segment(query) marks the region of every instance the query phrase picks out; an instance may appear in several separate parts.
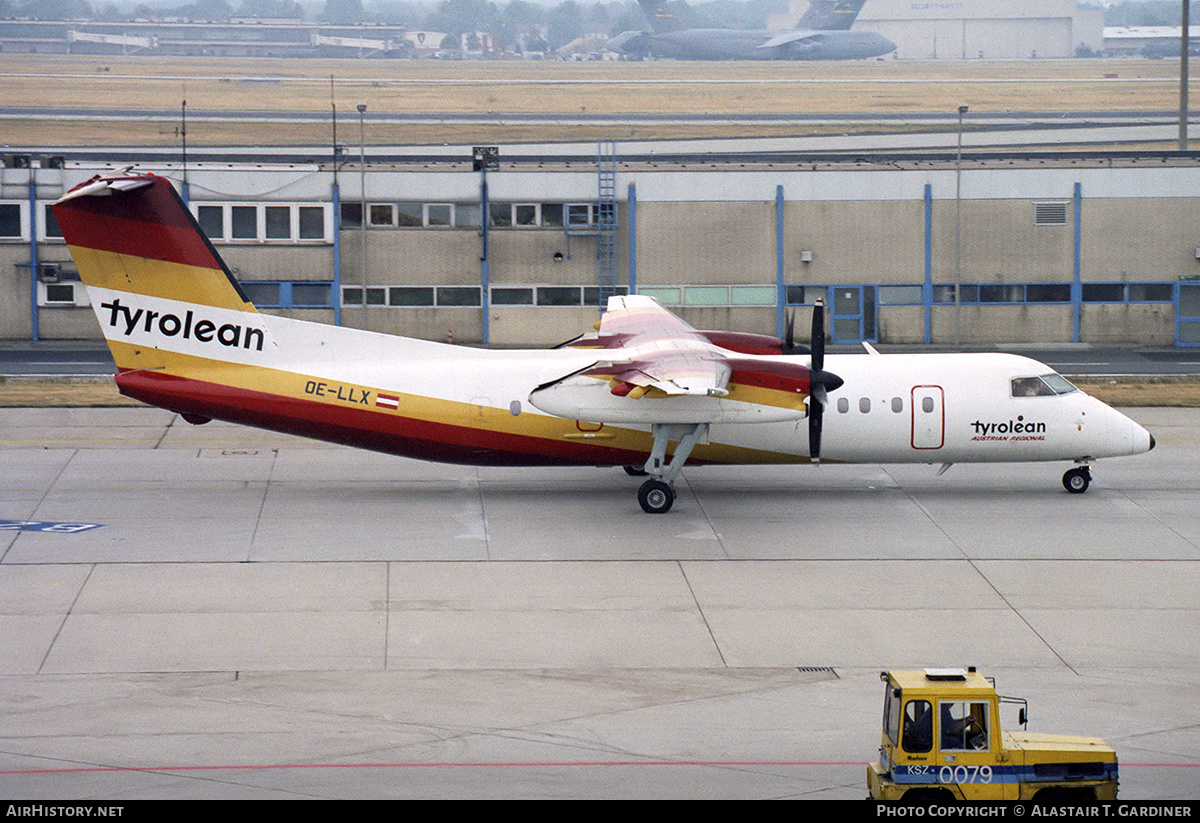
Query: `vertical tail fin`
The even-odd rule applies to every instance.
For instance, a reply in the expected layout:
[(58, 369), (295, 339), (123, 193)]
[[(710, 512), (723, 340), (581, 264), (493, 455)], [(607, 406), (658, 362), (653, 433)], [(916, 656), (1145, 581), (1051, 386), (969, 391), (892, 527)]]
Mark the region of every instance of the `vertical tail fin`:
[(164, 367), (171, 353), (221, 360), (241, 360), (245, 353), (263, 350), (268, 338), (256, 311), (167, 179), (151, 174), (96, 177), (72, 189), (52, 207), (120, 371)]
[(810, 7), (798, 22), (796, 28), (801, 29), (822, 30), (850, 30), (866, 0), (810, 0)]
[(677, 19), (675, 14), (669, 5), (669, 0), (638, 0), (643, 12), (651, 26), (653, 33), (662, 34), (678, 31), (684, 28), (683, 23)]

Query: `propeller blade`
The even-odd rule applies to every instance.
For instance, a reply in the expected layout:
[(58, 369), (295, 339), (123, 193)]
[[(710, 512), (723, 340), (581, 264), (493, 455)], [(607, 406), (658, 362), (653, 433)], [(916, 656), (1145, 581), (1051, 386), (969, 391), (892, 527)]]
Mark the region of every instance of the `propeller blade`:
[(786, 321), (784, 336), (781, 341), (781, 353), (785, 355), (805, 355), (810, 353), (809, 347), (796, 343), (795, 338), (795, 311), (789, 312)]
[(809, 445), (810, 459), (815, 465), (820, 463), (821, 440), (824, 406), (823, 398), (818, 399), (818, 388), (814, 385), (808, 412)]
[(824, 300), (818, 299), (814, 305), (812, 320), (812, 329), (810, 345), (812, 354), (811, 367), (814, 372), (818, 372), (823, 369), (825, 342), (824, 319)]

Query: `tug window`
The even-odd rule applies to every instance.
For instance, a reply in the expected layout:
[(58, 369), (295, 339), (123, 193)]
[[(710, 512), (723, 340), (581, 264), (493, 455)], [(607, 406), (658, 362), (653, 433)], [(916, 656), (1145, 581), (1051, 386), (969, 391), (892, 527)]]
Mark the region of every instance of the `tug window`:
[(911, 700), (906, 703), (904, 721), (902, 746), (905, 751), (911, 753), (929, 752), (932, 747), (932, 722), (933, 712), (929, 702), (922, 700)]
[(987, 728), (989, 703), (983, 702), (964, 702), (941, 702), (940, 707), (940, 721), (941, 749), (957, 751), (984, 750), (990, 748)]

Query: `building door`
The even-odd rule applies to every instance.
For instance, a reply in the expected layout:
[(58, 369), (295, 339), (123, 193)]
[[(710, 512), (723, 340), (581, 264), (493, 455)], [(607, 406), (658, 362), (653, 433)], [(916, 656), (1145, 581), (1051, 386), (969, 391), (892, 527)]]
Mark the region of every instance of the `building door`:
[(875, 286), (843, 286), (831, 286), (833, 292), (831, 337), (834, 343), (856, 343), (862, 341), (874, 341), (876, 336), (875, 323)]
[(1183, 282), (1179, 284), (1178, 306), (1176, 316), (1176, 341), (1179, 346), (1200, 346), (1200, 283)]

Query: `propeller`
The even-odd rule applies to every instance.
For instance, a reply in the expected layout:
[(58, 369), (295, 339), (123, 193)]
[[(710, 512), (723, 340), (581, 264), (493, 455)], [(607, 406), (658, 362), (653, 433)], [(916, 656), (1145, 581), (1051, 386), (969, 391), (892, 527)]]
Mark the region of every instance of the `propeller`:
[[(823, 300), (817, 300), (814, 306), (812, 320), (810, 377), (810, 401), (808, 413), (809, 429), (809, 452), (812, 463), (819, 463), (820, 457), (823, 414), (827, 401), (828, 392), (835, 390), (843, 385), (843, 379), (833, 373), (824, 371), (825, 335), (824, 323), (825, 315)], [(787, 332), (790, 339), (792, 331), (790, 318)]]

